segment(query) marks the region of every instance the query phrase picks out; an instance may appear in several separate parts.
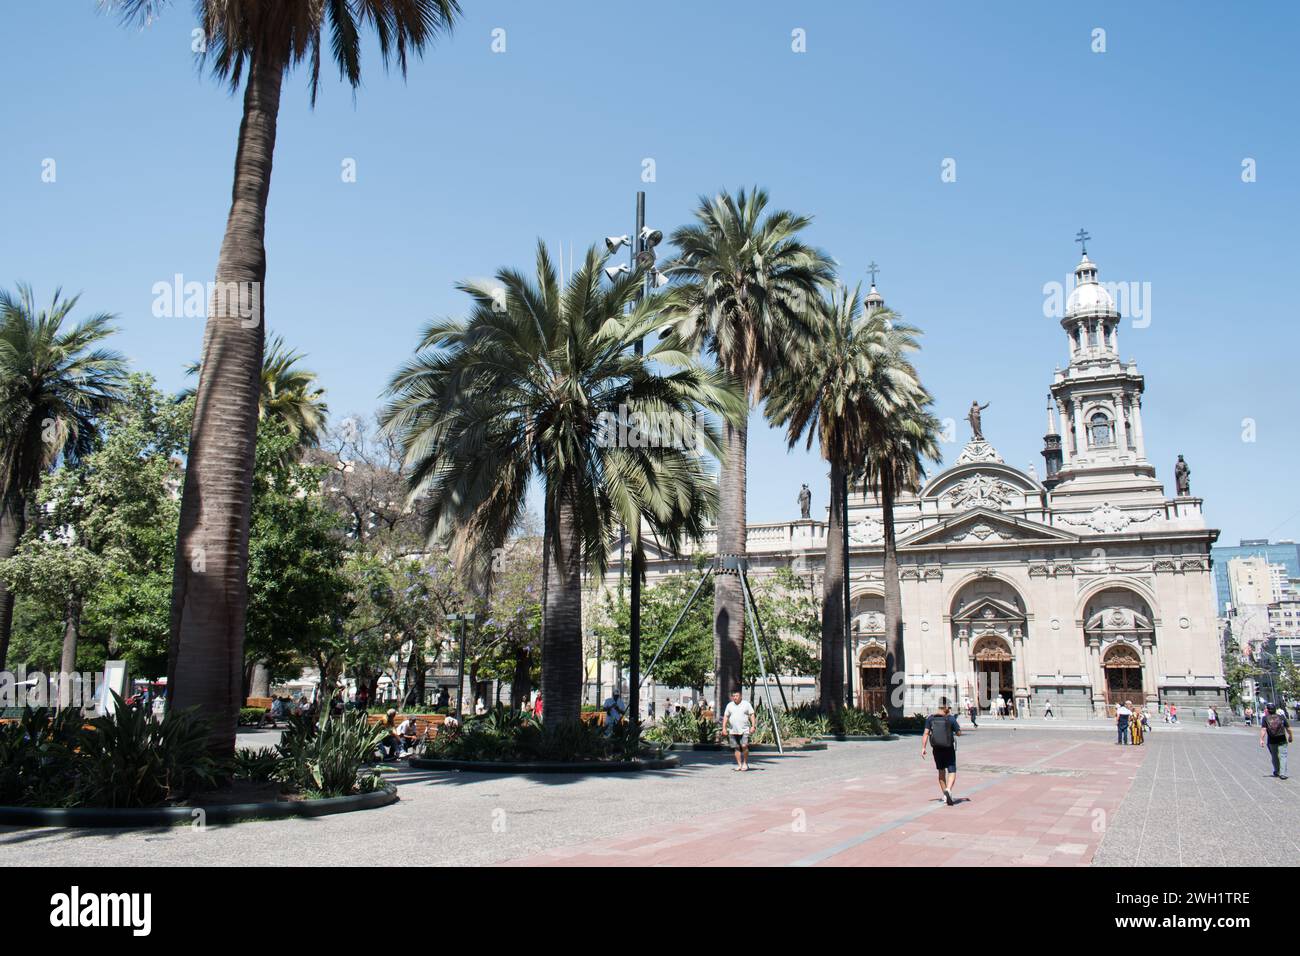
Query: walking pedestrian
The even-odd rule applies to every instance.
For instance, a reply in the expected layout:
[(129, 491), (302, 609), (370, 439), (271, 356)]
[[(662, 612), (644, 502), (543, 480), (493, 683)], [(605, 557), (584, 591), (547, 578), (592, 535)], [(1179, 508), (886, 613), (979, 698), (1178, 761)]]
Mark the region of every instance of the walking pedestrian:
[(1050, 699), (1045, 702), (1044, 711), (1044, 718), (1049, 718), (1054, 719), (1054, 715), (1052, 703)]
[(750, 736), (756, 731), (756, 717), (754, 707), (747, 701), (743, 701), (740, 689), (732, 691), (731, 698), (723, 712), (723, 723), (731, 746), (735, 753), (736, 766), (733, 771), (749, 771), (748, 762)]
[(1209, 706), (1207, 713), (1207, 726), (1214, 727), (1218, 727), (1218, 717), (1216, 709), (1212, 706)]
[(1117, 744), (1121, 745), (1125, 745), (1129, 743), (1129, 722), (1132, 711), (1131, 710), (1129, 701), (1126, 701), (1116, 709), (1117, 733)]
[(950, 713), (950, 708), (946, 697), (941, 699), (938, 712), (926, 718), (922, 744), (921, 757), (925, 757), (928, 743), (932, 748), (934, 762), (937, 770), (939, 787), (947, 805), (952, 806), (955, 802), (951, 792), (955, 785), (957, 768), (956, 759), (955, 738), (961, 734), (960, 726), (955, 716)]
[(1293, 734), (1284, 712), (1275, 705), (1269, 704), (1267, 708), (1267, 714), (1261, 722), (1260, 746), (1268, 749), (1272, 766), (1272, 776), (1282, 780), (1287, 780), (1287, 748), (1289, 743), (1293, 742)]

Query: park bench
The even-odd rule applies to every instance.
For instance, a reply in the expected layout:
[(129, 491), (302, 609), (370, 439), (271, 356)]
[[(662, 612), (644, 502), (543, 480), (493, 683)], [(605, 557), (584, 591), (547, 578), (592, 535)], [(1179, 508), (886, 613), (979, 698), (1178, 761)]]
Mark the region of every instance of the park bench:
[[(436, 735), (438, 728), (442, 726), (447, 719), (446, 715), (438, 714), (429, 714), (413, 715), (397, 714), (393, 726), (394, 730), (409, 717), (415, 722), (416, 740), (412, 749), (418, 748), (425, 740)], [(369, 724), (376, 725), (384, 722), (385, 714), (371, 714), (367, 719)]]

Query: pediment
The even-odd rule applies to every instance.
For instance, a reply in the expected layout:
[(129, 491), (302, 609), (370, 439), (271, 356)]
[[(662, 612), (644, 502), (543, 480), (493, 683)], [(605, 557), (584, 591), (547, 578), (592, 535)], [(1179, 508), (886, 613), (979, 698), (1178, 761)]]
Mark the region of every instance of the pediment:
[(954, 545), (979, 546), (1012, 542), (1050, 542), (1075, 543), (1080, 540), (1079, 536), (1044, 525), (983, 508), (977, 508), (952, 517), (936, 525), (913, 534), (899, 542), (899, 548), (907, 548), (938, 545)]
[(1001, 622), (1023, 622), (1026, 616), (1018, 607), (1004, 600), (989, 596), (984, 596), (973, 601), (953, 614), (953, 620), (959, 624), (969, 625), (976, 624), (993, 624)]

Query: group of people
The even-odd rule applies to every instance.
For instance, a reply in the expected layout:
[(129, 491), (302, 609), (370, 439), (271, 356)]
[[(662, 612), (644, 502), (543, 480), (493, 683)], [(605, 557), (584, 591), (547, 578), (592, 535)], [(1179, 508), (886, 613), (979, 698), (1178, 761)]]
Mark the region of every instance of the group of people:
[(1126, 700), (1116, 708), (1117, 745), (1142, 745), (1146, 734), (1150, 732), (1150, 721), (1147, 712), (1142, 708), (1134, 706), (1131, 701)]

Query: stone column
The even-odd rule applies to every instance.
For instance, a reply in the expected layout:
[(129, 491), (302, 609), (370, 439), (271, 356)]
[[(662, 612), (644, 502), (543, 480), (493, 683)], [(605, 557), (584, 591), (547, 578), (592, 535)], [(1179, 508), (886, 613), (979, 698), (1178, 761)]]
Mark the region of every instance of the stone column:
[(1145, 452), (1144, 439), (1141, 414), (1141, 396), (1135, 394), (1132, 407), (1133, 423), (1136, 449), (1136, 453), (1139, 458), (1145, 459)]
[(1027, 676), (1028, 672), (1025, 657), (1025, 644), (1023, 632), (1020, 628), (1012, 628), (1012, 635), (1013, 652), (1015, 660), (1014, 675), (1016, 683), (1016, 687), (1014, 692), (1017, 699), (1028, 699), (1030, 694)]
[(969, 631), (965, 628), (959, 628), (957, 634), (956, 662), (958, 666), (964, 669), (964, 676), (958, 679), (965, 687), (969, 687), (971, 696), (978, 704), (978, 689), (975, 685), (970, 649)]
[(1092, 684), (1092, 698), (1094, 714), (1101, 716), (1105, 716), (1105, 697), (1104, 693), (1105, 685), (1103, 671), (1101, 666), (1100, 637), (1087, 637), (1087, 642), (1089, 654), (1089, 667)]
[(1081, 457), (1086, 456), (1087, 445), (1085, 432), (1083, 423), (1081, 401), (1074, 397), (1071, 401), (1072, 409), (1072, 419), (1075, 435), (1077, 454)]
[(1117, 451), (1121, 453), (1127, 449), (1127, 426), (1124, 414), (1124, 396), (1121, 392), (1114, 394), (1113, 399), (1115, 412), (1114, 429), (1115, 440)]
[(1140, 636), (1141, 655), (1143, 668), (1143, 691), (1147, 707), (1158, 705), (1158, 683), (1157, 664), (1154, 651), (1154, 636)]
[(1069, 419), (1066, 403), (1058, 400), (1057, 407), (1060, 425), (1058, 430), (1061, 435), (1062, 467), (1066, 467), (1072, 459), (1072, 449), (1071, 445)]

